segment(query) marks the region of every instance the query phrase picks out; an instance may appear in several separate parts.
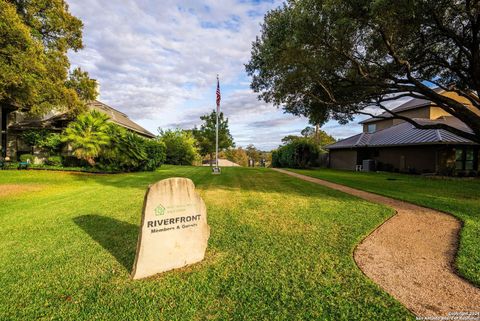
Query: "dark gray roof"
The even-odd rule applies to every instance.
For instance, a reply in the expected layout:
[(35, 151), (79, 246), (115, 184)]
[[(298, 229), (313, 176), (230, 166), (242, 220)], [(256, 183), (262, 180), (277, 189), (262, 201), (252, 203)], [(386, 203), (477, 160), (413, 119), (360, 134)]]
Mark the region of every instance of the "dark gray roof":
[[(415, 109), (422, 107), (428, 106), (432, 104), (432, 102), (425, 99), (413, 98), (393, 109), (391, 110), (396, 113)], [(378, 117), (383, 117), (381, 118), (377, 118), (373, 117), (360, 122), (358, 123), (362, 124), (369, 123), (381, 120), (385, 117), (390, 118), (393, 116), (388, 112), (384, 112), (378, 115)], [(442, 93), (445, 91), (444, 90), (437, 88), (434, 90), (438, 93)]]
[(127, 115), (97, 100), (93, 100), (88, 103), (89, 108), (97, 110), (106, 114), (109, 116), (111, 121), (121, 126), (136, 132), (141, 135), (152, 138), (156, 137), (155, 135), (147, 130), (136, 123), (129, 119)]
[[(333, 144), (326, 146), (327, 149), (342, 149), (347, 148), (370, 147), (394, 146), (403, 145), (417, 145), (440, 144), (476, 144), (469, 140), (442, 129), (421, 129), (415, 128), (411, 123), (403, 122), (399, 124), (373, 133), (362, 133), (339, 141)], [(471, 129), (454, 117), (443, 117), (437, 120), (419, 119), (413, 119), (418, 123), (423, 124), (444, 123), (452, 126), (467, 132), (472, 132)]]
[[(19, 130), (23, 131), (23, 130), (48, 128), (49, 130), (60, 131), (64, 128), (57, 126), (60, 121), (70, 120), (69, 116), (66, 112), (61, 114), (56, 114), (52, 116), (50, 114), (48, 117), (42, 118), (38, 116), (33, 115), (28, 115), (21, 120), (13, 123), (7, 127), (11, 130)], [(17, 112), (23, 116), (26, 115), (22, 112)]]
[[(133, 121), (125, 114), (97, 100), (94, 100), (87, 103), (87, 107), (104, 113), (109, 117), (111, 121), (123, 127), (146, 137), (153, 138), (157, 136), (155, 135)], [(54, 112), (54, 115), (36, 116), (24, 119), (9, 126), (9, 128), (19, 130), (43, 128), (51, 128), (60, 121), (65, 120), (73, 120), (72, 115), (65, 112)], [(56, 130), (62, 130), (62, 128), (52, 128)]]

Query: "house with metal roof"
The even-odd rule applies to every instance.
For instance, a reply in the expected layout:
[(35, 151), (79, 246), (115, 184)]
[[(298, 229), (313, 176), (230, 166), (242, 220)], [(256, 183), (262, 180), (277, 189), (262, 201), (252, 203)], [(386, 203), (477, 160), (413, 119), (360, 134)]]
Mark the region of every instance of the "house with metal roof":
[[(19, 111), (10, 111), (0, 107), (0, 128), (1, 156), (7, 156), (14, 160), (21, 154), (31, 152), (31, 147), (26, 144), (22, 139), (22, 133), (28, 130), (43, 129), (47, 129), (52, 132), (61, 132), (74, 118), (70, 114), (63, 112), (57, 112), (53, 111), (41, 117), (29, 115)], [(86, 104), (89, 110), (96, 110), (109, 115), (110, 121), (135, 133), (146, 138), (152, 138), (156, 137), (155, 135), (130, 119), (126, 114), (103, 103), (97, 100), (93, 100)]]
[[(326, 147), (329, 151), (329, 164), (331, 168), (351, 170), (377, 170), (416, 173), (428, 173), (451, 174), (476, 175), (479, 171), (479, 154), (480, 146), (472, 141), (442, 129), (418, 129), (413, 125), (400, 119), (392, 117), (390, 113), (385, 112), (377, 116), (360, 122), (363, 126), (363, 132), (339, 141)], [(444, 123), (467, 132), (471, 132), (470, 128), (462, 122), (428, 100), (414, 98), (391, 110), (400, 115), (408, 117), (420, 124)], [(439, 90), (437, 92), (462, 101), (456, 94)]]

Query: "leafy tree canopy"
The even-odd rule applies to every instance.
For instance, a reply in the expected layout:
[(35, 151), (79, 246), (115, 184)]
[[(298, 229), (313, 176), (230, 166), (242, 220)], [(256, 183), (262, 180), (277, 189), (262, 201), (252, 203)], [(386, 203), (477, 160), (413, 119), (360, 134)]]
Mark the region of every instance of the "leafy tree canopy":
[(281, 143), (285, 145), (302, 138), (301, 136), (295, 135), (288, 135), (284, 137), (283, 137), (281, 141), (283, 142)]
[[(94, 88), (93, 79), (86, 83), (87, 73), (82, 74), (84, 81), (79, 83), (81, 90), (75, 87), (77, 83), (73, 81), (68, 82), (68, 71), (70, 66), (67, 54), (68, 49), (76, 51), (82, 48), (82, 22), (68, 12), (68, 6), (64, 0), (0, 0), (0, 104), (7, 105), (35, 113), (43, 113), (55, 108), (76, 111), (82, 110), (84, 105), (82, 100), (91, 96), (82, 94), (90, 91), (85, 89), (86, 84)], [(71, 80), (76, 79), (80, 75), (74, 71)]]
[[(203, 156), (209, 155), (212, 160), (215, 153), (216, 139), (216, 111), (212, 111), (212, 113), (199, 117), (203, 122), (200, 128), (194, 128), (193, 133), (198, 143), (200, 154)], [(234, 147), (233, 139), (230, 133), (228, 125), (228, 118), (224, 118), (223, 113), (219, 113), (219, 151), (232, 147)]]
[(249, 158), (246, 151), (241, 147), (237, 147), (239, 148), (231, 148), (221, 152), (219, 157), (228, 159), (229, 160), (233, 162), (242, 166), (248, 166), (248, 162)]
[(65, 83), (67, 88), (72, 89), (76, 91), (78, 97), (83, 101), (95, 100), (98, 94), (97, 89), (97, 84), (96, 80), (90, 78), (87, 72), (83, 71), (78, 67), (73, 70), (69, 75), (69, 77)]
[(246, 152), (249, 158), (255, 161), (255, 162), (259, 162), (261, 158), (261, 151), (256, 148), (253, 144), (249, 144), (246, 148)]
[(334, 143), (337, 140), (330, 135), (324, 131), (320, 129), (319, 128), (318, 126), (314, 127), (308, 126), (306, 128), (301, 131), (301, 135), (306, 138), (309, 139), (313, 140), (320, 148), (322, 148), (327, 145)]
[[(480, 36), (480, 7), (478, 1), (428, 0), (424, 1), (390, 0), (289, 0), (285, 5), (268, 13), (263, 24), (261, 34), (254, 42), (250, 61), (246, 66), (247, 73), (253, 77), (251, 86), (265, 101), (284, 106), (286, 111), (296, 115), (305, 115), (313, 125), (320, 125), (332, 118), (343, 124), (352, 120), (355, 114), (370, 114), (366, 108), (374, 105), (387, 111), (386, 102), (405, 96), (430, 100), (440, 107), (465, 123), (473, 130), (473, 135), (444, 124), (419, 124), (412, 119), (396, 114), (391, 116), (405, 120), (420, 128), (442, 128), (480, 143)], [(470, 102), (471, 109), (451, 98), (443, 96), (433, 89), (432, 85), (453, 91)]]
[(325, 146), (334, 143), (336, 140), (330, 135), (316, 127), (307, 126), (306, 128), (301, 131), (301, 136), (293, 135), (289, 135), (282, 138), (282, 144), (286, 145), (299, 140), (305, 140), (310, 141), (316, 145), (321, 149)]

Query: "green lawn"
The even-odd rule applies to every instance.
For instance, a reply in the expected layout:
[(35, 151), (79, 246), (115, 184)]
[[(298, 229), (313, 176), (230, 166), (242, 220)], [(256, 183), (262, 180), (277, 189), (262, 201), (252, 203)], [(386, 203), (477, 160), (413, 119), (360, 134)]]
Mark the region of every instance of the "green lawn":
[(460, 245), (456, 261), (457, 268), (461, 275), (480, 286), (480, 179), (447, 179), (388, 173), (369, 173), (323, 169), (319, 170), (293, 170), (299, 173), (349, 186), (406, 201), (452, 214), (462, 220), (464, 224), (460, 239)]
[[(401, 305), (363, 275), (354, 263), (352, 252), (356, 244), (371, 231), (393, 214), (391, 210), (365, 201), (266, 169), (225, 168), (221, 176), (210, 175), (210, 168), (165, 167), (154, 173), (136, 173), (116, 175), (100, 175), (38, 171), (0, 171), (0, 320), (56, 319), (111, 320), (312, 320), (399, 320), (412, 319), (412, 315)], [(207, 205), (211, 234), (205, 260), (201, 263), (145, 280), (135, 281), (130, 279), (144, 194), (148, 184), (172, 176), (189, 177), (195, 182)]]

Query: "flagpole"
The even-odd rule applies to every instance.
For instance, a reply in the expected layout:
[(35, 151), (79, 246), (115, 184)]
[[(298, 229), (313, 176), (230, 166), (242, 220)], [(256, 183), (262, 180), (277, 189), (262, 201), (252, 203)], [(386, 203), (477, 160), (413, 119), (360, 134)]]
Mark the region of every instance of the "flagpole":
[[(218, 170), (218, 144), (219, 126), (219, 118), (220, 102), (221, 101), (217, 100), (217, 104), (216, 119), (216, 166)], [(217, 87), (219, 87), (219, 77), (217, 73)]]
[(218, 168), (219, 165), (218, 160), (218, 135), (219, 131), (218, 124), (219, 120), (218, 111), (216, 114), (216, 167)]

